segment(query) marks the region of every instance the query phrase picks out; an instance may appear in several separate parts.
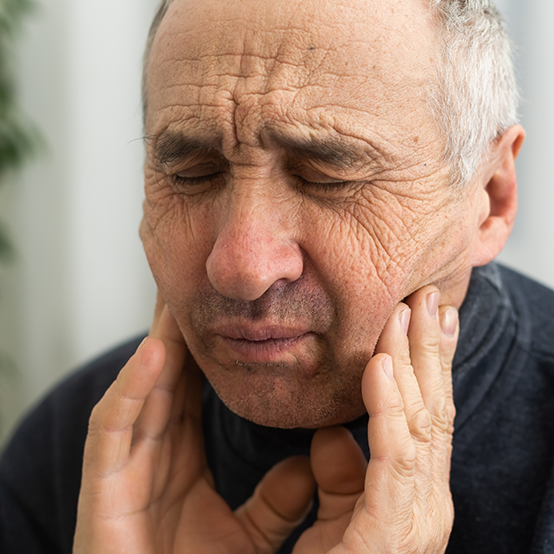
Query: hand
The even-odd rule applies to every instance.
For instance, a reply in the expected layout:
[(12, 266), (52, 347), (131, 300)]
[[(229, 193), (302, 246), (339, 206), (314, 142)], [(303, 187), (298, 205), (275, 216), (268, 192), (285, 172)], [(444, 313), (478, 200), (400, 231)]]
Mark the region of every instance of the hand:
[[(307, 459), (291, 458), (274, 467), (264, 478), (249, 501), (233, 513), (215, 491), (205, 458), (201, 427), (201, 396), (199, 372), (187, 355), (182, 336), (167, 309), (160, 303), (150, 337), (131, 359), (92, 414), (86, 449), (74, 553), (161, 554), (179, 552), (244, 554), (274, 552), (306, 514), (314, 487)], [(374, 358), (369, 363), (363, 377), (363, 394), (370, 417), (368, 432), (372, 457), (365, 476), (365, 459), (349, 433), (340, 427), (317, 431), (313, 441), (311, 465), (319, 486), (320, 507), (316, 524), (302, 535), (295, 548), (295, 554), (405, 552), (444, 552), (452, 522), (452, 509), (448, 481), (453, 408), (450, 371), (457, 335), (457, 312), (443, 308), (438, 319), (444, 324), (451, 320), (452, 336), (440, 332), (438, 320), (425, 312), (430, 288), (415, 293), (408, 301), (413, 313), (408, 338), (402, 330), (401, 316), (408, 306), (400, 305), (385, 327)]]
[(362, 384), (363, 397), (369, 415), (368, 436), (371, 458), (366, 471), (364, 456), (348, 431), (338, 427), (319, 430), (314, 437), (311, 456), (313, 471), (317, 482), (320, 504), (317, 522), (301, 536), (294, 550), (294, 554), (391, 554), (444, 553), (453, 524), (453, 508), (449, 485), (450, 464), (453, 424), (455, 412), (452, 393), (451, 366), (458, 337), (458, 319), (456, 309), (445, 306), (438, 309), (439, 293), (435, 287), (426, 287), (412, 295), (405, 304), (400, 304), (387, 323), (376, 348), (377, 353), (365, 369)]
[(82, 484), (73, 554), (141, 554), (206, 553), (253, 554), (274, 553), (295, 527), (301, 523), (309, 510), (315, 487), (308, 457), (289, 458), (268, 472), (248, 502), (234, 513), (216, 492), (206, 462), (201, 424), (201, 377), (176, 324), (163, 302), (159, 300), (151, 331), (92, 413), (85, 449)]

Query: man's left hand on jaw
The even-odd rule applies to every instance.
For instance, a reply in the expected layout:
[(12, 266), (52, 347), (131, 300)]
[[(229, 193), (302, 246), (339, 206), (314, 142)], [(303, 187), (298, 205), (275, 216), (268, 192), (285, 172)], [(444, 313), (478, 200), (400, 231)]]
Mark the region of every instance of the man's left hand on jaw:
[(445, 551), (451, 531), (454, 515), (449, 483), (453, 425), (455, 411), (452, 393), (451, 367), (458, 336), (458, 314), (454, 307), (439, 306), (440, 295), (436, 287), (428, 286), (416, 292), (396, 308), (385, 327), (376, 348), (376, 353), (366, 367), (362, 382), (363, 399), (369, 415), (368, 436), (371, 458), (367, 467), (361, 450), (347, 430), (340, 427), (321, 429), (314, 436), (311, 455), (312, 470), (317, 481), (320, 506), (316, 523), (300, 537), (293, 554), (399, 553), (412, 554), (420, 553), (439, 554)]

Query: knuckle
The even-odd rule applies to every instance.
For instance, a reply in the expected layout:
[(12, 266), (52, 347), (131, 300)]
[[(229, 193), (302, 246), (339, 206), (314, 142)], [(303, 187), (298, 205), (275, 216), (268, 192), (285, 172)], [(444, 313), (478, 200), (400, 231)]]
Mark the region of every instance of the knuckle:
[(426, 399), (426, 405), (429, 410), (432, 414), (439, 414), (446, 413), (446, 398), (444, 392), (442, 388), (442, 383), (437, 382), (434, 385), (433, 389), (430, 393)]
[(432, 436), (433, 424), (431, 416), (428, 410), (423, 407), (419, 407), (412, 415), (410, 419), (410, 432), (412, 436), (418, 443), (427, 444), (431, 443)]
[(454, 429), (453, 422), (453, 418), (449, 417), (448, 413), (445, 411), (434, 415), (432, 419), (433, 419), (432, 424), (434, 431), (444, 435), (452, 435)]
[(417, 453), (415, 447), (412, 445), (411, 447), (407, 448), (403, 456), (393, 459), (389, 465), (390, 471), (394, 479), (403, 482), (413, 477), (417, 463)]
[(449, 422), (449, 425), (453, 433), (454, 427), (454, 423), (456, 415), (456, 409), (453, 403), (452, 402), (448, 402), (446, 408), (446, 416)]
[(431, 358), (435, 358), (440, 359), (440, 337), (438, 333), (429, 332), (424, 335), (419, 341), (418, 348), (423, 356)]

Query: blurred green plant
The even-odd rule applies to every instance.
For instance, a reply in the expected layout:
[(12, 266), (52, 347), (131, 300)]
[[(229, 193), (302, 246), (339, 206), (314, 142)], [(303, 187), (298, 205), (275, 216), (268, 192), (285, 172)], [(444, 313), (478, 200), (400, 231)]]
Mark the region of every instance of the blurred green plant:
[[(13, 67), (14, 55), (14, 41), (21, 28), (22, 19), (34, 6), (33, 0), (0, 0), (0, 185), (4, 185), (7, 173), (21, 166), (24, 161), (28, 159), (33, 152), (37, 143), (37, 133), (19, 108), (17, 101)], [(0, 221), (0, 261), (6, 260), (14, 253), (7, 236), (5, 228)]]
[[(39, 143), (37, 132), (18, 106), (16, 93), (14, 63), (15, 58), (14, 43), (21, 29), (23, 19), (34, 6), (34, 0), (0, 0), (0, 187), (5, 186), (10, 173), (21, 167), (24, 162), (30, 158)], [(0, 220), (0, 264), (4, 264), (14, 257), (14, 250), (7, 233), (7, 229), (4, 223)], [(0, 351), (0, 377), (13, 377), (16, 372), (15, 364), (9, 355), (5, 352)], [(0, 424), (0, 438), (2, 438), (3, 430)]]

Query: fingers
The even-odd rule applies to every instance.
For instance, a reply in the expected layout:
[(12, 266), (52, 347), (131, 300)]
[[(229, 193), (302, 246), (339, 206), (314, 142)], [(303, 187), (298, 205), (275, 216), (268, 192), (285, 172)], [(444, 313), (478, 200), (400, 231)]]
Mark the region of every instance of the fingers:
[(315, 484), (310, 465), (310, 460), (306, 457), (292, 457), (281, 462), (272, 468), (264, 477), (257, 487), (252, 497), (242, 506), (236, 510), (235, 514), (242, 524), (256, 546), (258, 552), (272, 554), (277, 551), (293, 530), (303, 521), (310, 509), (315, 488)]
[(441, 483), (448, 488), (452, 432), (455, 412), (452, 391), (451, 366), (457, 342), (458, 328), (458, 313), (453, 307), (443, 306), (439, 308), (440, 294), (434, 287), (425, 287), (412, 295), (407, 301), (412, 311), (412, 315), (409, 332), (410, 356), (425, 409), (429, 414), (431, 419), (429, 455), (434, 459), (425, 462), (434, 468), (435, 478), (433, 482), (429, 481), (429, 494), (432, 485), (436, 487)]
[(188, 350), (182, 334), (174, 318), (158, 293), (158, 297), (155, 312), (154, 320), (150, 331), (149, 336), (161, 340), (164, 344), (166, 355), (166, 362), (163, 373), (160, 377), (159, 385), (171, 387), (175, 385), (179, 378), (180, 373), (183, 367)]
[[(396, 309), (385, 326), (376, 349), (377, 355), (372, 358), (365, 370), (362, 382), (363, 398), (369, 414), (368, 437), (371, 455), (366, 478), (365, 510), (375, 516), (372, 521), (390, 518), (400, 536), (406, 537), (431, 533), (434, 541), (441, 544), (447, 539), (452, 523), (452, 510), (449, 486), (449, 470), (454, 412), (452, 397), (451, 366), (458, 334), (458, 318), (456, 309), (447, 306), (439, 307), (440, 295), (436, 287), (425, 287), (415, 293)], [(432, 523), (426, 520), (431, 514), (438, 514)]]
[(371, 455), (366, 474), (365, 485), (365, 509), (377, 520), (396, 518), (398, 526), (403, 523), (408, 526), (401, 531), (406, 532), (410, 524), (415, 491), (413, 486), (417, 452), (408, 422), (403, 399), (396, 380), (396, 368), (393, 364), (393, 358), (387, 354), (378, 354), (371, 359), (367, 366), (362, 379), (362, 393), (369, 416), (368, 429), (368, 441)]
[(201, 504), (191, 491), (207, 491), (206, 502), (220, 506), (225, 504), (213, 490), (206, 466), (201, 423), (202, 381), (192, 358), (187, 369), (183, 370), (187, 355), (186, 345), (175, 321), (167, 308), (158, 303), (155, 319), (150, 334), (121, 371), (117, 379), (95, 408), (91, 417), (86, 446), (75, 539), (76, 551), (115, 552), (127, 551), (125, 541), (139, 537), (150, 548), (160, 552), (156, 539), (160, 537), (164, 545), (169, 545), (180, 532), (180, 518), (185, 506), (189, 512), (202, 514)]
[[(187, 396), (187, 407), (195, 416), (200, 417), (201, 405), (201, 396), (198, 386), (187, 386), (185, 382), (181, 387), (180, 394), (176, 395), (177, 386), (181, 377), (188, 351), (182, 335), (173, 317), (165, 306), (155, 318), (148, 341), (162, 342), (165, 353), (163, 368), (144, 403), (143, 408), (135, 424), (135, 442), (142, 439), (151, 440), (158, 440), (165, 431), (170, 420), (176, 420), (183, 409), (184, 396)], [(188, 376), (184, 381), (189, 381)]]
[(186, 388), (186, 381), (180, 385), (180, 395), (176, 394), (187, 352), (186, 345), (175, 321), (166, 307), (160, 308), (158, 303), (157, 313), (151, 332), (121, 371), (117, 379), (94, 409), (91, 416), (85, 454), (85, 467), (99, 474), (104, 474), (117, 471), (127, 462), (131, 454), (131, 449), (144, 442), (155, 442), (161, 438), (172, 419), (176, 419), (183, 410), (185, 395), (189, 400), (187, 408), (200, 419), (201, 405), (200, 379), (195, 376), (188, 380), (194, 382)]
[(455, 409), (453, 397), (452, 376), (452, 364), (456, 349), (459, 333), (459, 324), (458, 311), (454, 308), (450, 306), (443, 306), (439, 308), (439, 315), (441, 330), (440, 355), (441, 360), (443, 384), (445, 394), (446, 406), (449, 421), (453, 423), (455, 416)]
[(163, 306), (160, 314), (160, 302), (158, 302), (157, 311), (148, 341), (157, 341), (163, 343), (165, 355), (163, 368), (150, 392), (144, 401), (142, 409), (134, 425), (131, 451), (132, 461), (131, 465), (136, 475), (142, 473), (144, 479), (151, 483), (150, 492), (155, 498), (167, 488), (168, 482), (172, 483), (168, 498), (177, 497), (192, 486), (195, 480), (204, 473), (206, 462), (201, 418), (202, 408), (202, 378), (201, 373), (194, 360), (189, 354), (181, 332), (167, 306)]
[(85, 471), (90, 470), (99, 475), (105, 475), (116, 471), (122, 467), (128, 459), (133, 432), (133, 427), (144, 405), (145, 400), (155, 384), (164, 366), (165, 356), (163, 345), (159, 340), (145, 339), (136, 352), (121, 371), (118, 377), (92, 412), (84, 456)]
[(410, 430), (415, 440), (426, 444), (431, 438), (430, 434), (433, 429), (451, 429), (455, 411), (452, 396), (451, 366), (456, 346), (458, 333), (458, 313), (453, 307), (443, 306), (439, 308), (440, 294), (436, 287), (429, 286), (417, 291), (406, 300), (406, 304), (400, 304), (387, 323), (376, 348), (376, 353), (389, 353), (394, 361), (395, 378), (402, 397)]
[[(429, 440), (431, 422), (420, 391), (420, 386), (412, 365), (410, 342), (408, 335), (414, 326), (412, 320), (414, 316), (408, 305), (401, 303), (395, 310), (385, 326), (376, 348), (376, 353), (390, 354), (394, 368), (394, 380), (401, 396), (400, 402), (402, 406), (410, 432), (414, 440), (424, 444)], [(422, 318), (421, 314), (416, 314), (417, 324)], [(440, 364), (437, 358), (436, 364)]]
[(409, 343), (409, 356), (421, 395), (414, 391), (414, 396), (421, 397), (422, 403), (422, 408), (427, 410), (432, 417), (441, 417), (444, 413), (444, 386), (442, 374), (442, 366), (440, 356), (440, 348), (441, 334), (438, 313), (440, 294), (434, 287), (427, 287), (411, 295), (406, 301), (411, 310), (411, 320), (408, 333)]
[(154, 328), (159, 320), (163, 311), (166, 306), (165, 300), (163, 298), (161, 294), (158, 289), (157, 293), (153, 321), (152, 328)]

